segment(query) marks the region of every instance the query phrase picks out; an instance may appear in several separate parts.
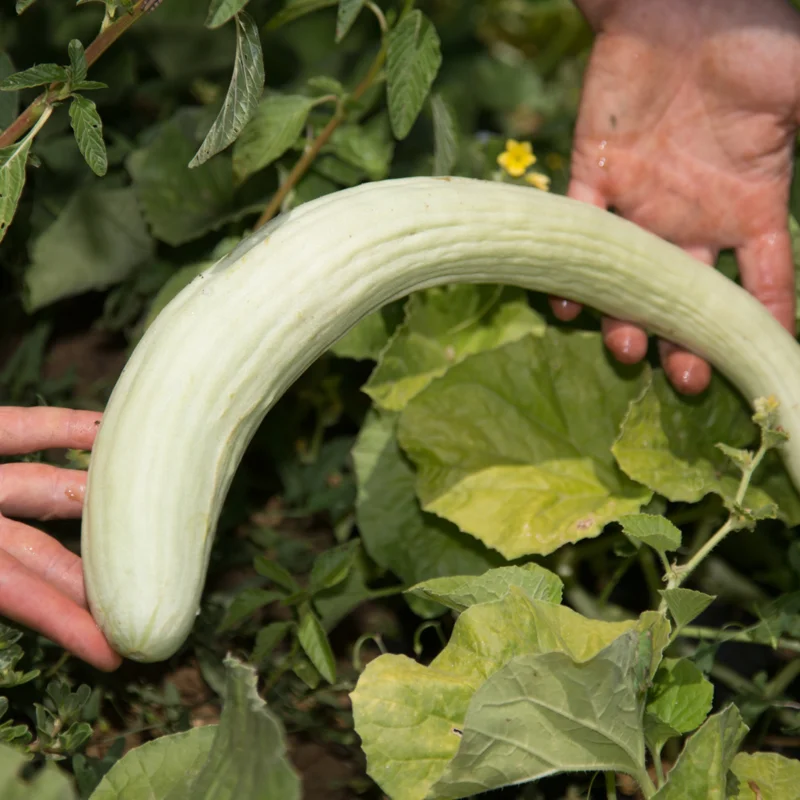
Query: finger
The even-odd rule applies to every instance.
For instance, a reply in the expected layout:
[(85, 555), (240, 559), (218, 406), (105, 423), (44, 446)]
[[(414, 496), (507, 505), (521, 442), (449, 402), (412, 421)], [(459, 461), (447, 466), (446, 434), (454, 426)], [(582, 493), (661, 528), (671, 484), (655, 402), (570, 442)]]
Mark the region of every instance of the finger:
[[(669, 342), (659, 340), (659, 351), (662, 364), (669, 380), (678, 392), (688, 395), (695, 395), (705, 391), (711, 380), (712, 373), (710, 365), (698, 356)], [(710, 266), (715, 263), (718, 253), (712, 249), (707, 247), (694, 246), (682, 248), (688, 253), (705, 264)]]
[(51, 465), (34, 463), (14, 463), (0, 465), (0, 514), (13, 517), (34, 518), (43, 520), (59, 518), (75, 518), (81, 515), (86, 484), (86, 472), (55, 467)]
[[(607, 208), (608, 204), (603, 194), (596, 188), (576, 179), (572, 179), (568, 187), (567, 196), (573, 199), (593, 205), (603, 209)], [(556, 297), (550, 297), (549, 302), (552, 310), (557, 319), (566, 322), (574, 320), (580, 313), (582, 309), (581, 305), (570, 300)]]
[(633, 324), (612, 318), (607, 317), (602, 319), (601, 328), (605, 345), (610, 350), (617, 360), (624, 364), (635, 364), (639, 362), (645, 357), (648, 347), (648, 337), (645, 330)]
[(70, 448), (87, 450), (92, 447), (102, 415), (98, 412), (46, 407), (29, 408), (13, 407), (0, 407), (0, 455), (15, 455), (53, 448)]
[(749, 240), (737, 250), (737, 259), (743, 287), (760, 301), (789, 332), (795, 335), (795, 277), (790, 233), (785, 229)]
[(0, 614), (37, 631), (81, 659), (104, 671), (112, 671), (121, 664), (121, 657), (113, 651), (88, 611), (81, 607), (29, 570), (9, 554), (0, 550)]
[(0, 549), (18, 561), (32, 573), (38, 576), (72, 601), (83, 608), (87, 608), (81, 559), (52, 537), (37, 529), (22, 523), (0, 517)]

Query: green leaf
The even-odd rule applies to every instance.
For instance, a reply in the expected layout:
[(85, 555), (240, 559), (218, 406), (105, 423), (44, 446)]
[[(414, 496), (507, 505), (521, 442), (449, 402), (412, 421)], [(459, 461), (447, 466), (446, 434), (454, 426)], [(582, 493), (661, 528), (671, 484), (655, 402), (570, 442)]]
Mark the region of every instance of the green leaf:
[(530, 335), (544, 335), (545, 325), (540, 316), (529, 307), (522, 292), (516, 289), (490, 285), (457, 285), (432, 289), (413, 295), (406, 304), (406, 320), (395, 332), (390, 342), (381, 355), (378, 364), (363, 389), (381, 407), (388, 410), (400, 410), (435, 379), (471, 354), (493, 349)]
[(727, 775), (740, 744), (748, 730), (736, 706), (730, 705), (722, 711), (708, 718), (701, 728), (689, 738), (665, 785), (653, 796), (653, 800), (685, 800), (689, 797), (726, 799)]
[[(686, 397), (678, 394), (668, 383), (662, 371), (656, 370), (650, 387), (632, 405), (613, 450), (619, 465), (626, 474), (672, 501), (695, 503), (713, 491), (730, 504), (736, 495), (741, 477), (738, 469), (718, 447), (719, 443), (738, 449), (757, 443), (758, 431), (742, 398), (719, 376), (715, 375), (708, 390), (698, 397)], [(768, 453), (745, 498), (745, 505), (756, 510), (775, 502), (791, 525), (800, 522), (800, 500), (776, 454)]]
[(94, 102), (79, 95), (74, 95), (70, 104), (69, 111), (72, 126), (78, 146), (85, 160), (95, 174), (101, 177), (106, 174), (108, 165), (107, 153), (102, 133), (102, 123)]
[(309, 589), (314, 593), (332, 588), (346, 579), (354, 565), (358, 554), (359, 544), (358, 540), (354, 540), (326, 550), (317, 556), (313, 564), (309, 580)]
[(542, 339), (529, 336), (493, 351), (477, 354), (458, 364), (411, 401), (400, 416), (399, 442), (418, 467), (417, 491), (424, 509), (450, 520), (510, 559), (533, 553), (547, 554), (567, 543), (598, 535), (606, 523), (628, 513), (636, 513), (652, 494), (629, 480), (615, 465), (609, 449), (631, 400), (640, 395), (647, 378), (647, 366), (626, 367), (610, 362), (599, 334), (550, 329)]
[(36, 310), (63, 298), (73, 296), (86, 291), (105, 288), (121, 281), (137, 267), (153, 256), (154, 244), (147, 231), (133, 191), (129, 188), (112, 189), (91, 185), (76, 192), (53, 223), (34, 242), (31, 249), (32, 262), (25, 274), (26, 307), (30, 310)]
[(291, 592), (295, 592), (299, 591), (301, 587), (292, 575), (281, 564), (262, 555), (258, 555), (254, 561), (254, 566), (258, 574), (268, 578), (277, 585)]
[(49, 760), (28, 779), (23, 778), (22, 771), (30, 766), (30, 758), (11, 746), (0, 744), (0, 796), (4, 800), (77, 800), (78, 795), (68, 774), (57, 766), (55, 762)]
[(250, 0), (211, 0), (207, 18), (205, 22), (206, 27), (212, 29), (220, 27), (226, 23), (238, 13), (244, 9)]
[(193, 168), (201, 165), (236, 140), (254, 114), (264, 87), (265, 77), (263, 56), (258, 27), (248, 14), (241, 12), (235, 16), (236, 42), (236, 51), (233, 72), (227, 93), (221, 109), (199, 149), (188, 165)]
[(390, 797), (425, 797), (429, 789), (442, 775), (459, 748), (460, 738), (456, 731), (463, 730), (465, 717), (474, 693), (493, 675), (516, 656), (554, 652), (565, 653), (573, 662), (587, 661), (624, 633), (637, 627), (635, 621), (612, 623), (586, 619), (570, 609), (543, 601), (530, 600), (520, 589), (512, 589), (502, 600), (470, 606), (457, 618), (449, 643), (427, 668), (403, 656), (383, 655), (371, 662), (360, 677), (352, 698), (355, 725), (367, 757), (369, 773)]
[(644, 543), (662, 554), (678, 550), (681, 545), (682, 538), (680, 530), (672, 523), (663, 516), (644, 514), (622, 516), (619, 520), (625, 534), (638, 542)]
[[(741, 752), (736, 755), (730, 769), (738, 782), (738, 786), (732, 785), (735, 781), (729, 778), (729, 797), (733, 800), (778, 800), (794, 796), (800, 784), (800, 761), (782, 756), (778, 754), (761, 752), (750, 754)], [(759, 792), (757, 796), (755, 789)]]
[(388, 118), (385, 114), (378, 114), (363, 125), (351, 124), (339, 126), (334, 132), (328, 144), (322, 152), (331, 152), (348, 165), (354, 167), (371, 180), (382, 180), (388, 176), (394, 149)]
[(66, 68), (55, 64), (41, 64), (8, 76), (0, 82), (0, 91), (13, 91), (56, 83), (66, 82), (69, 78)]
[(408, 584), (436, 577), (455, 575), (481, 574), (488, 568), (502, 564), (503, 560), (472, 538), (461, 533), (451, 524), (421, 510), (414, 491), (415, 477), (413, 470), (400, 451), (396, 439), (396, 415), (379, 415), (373, 411), (367, 417), (352, 452), (358, 484), (356, 508), (357, 522), (366, 551), (378, 565), (393, 572)]
[(314, 104), (314, 99), (299, 95), (267, 95), (258, 105), (251, 120), (235, 143), (233, 151), (233, 166), (236, 177), (240, 181), (266, 167), (286, 152), (294, 143), (303, 131), (308, 115)]
[(358, 360), (377, 360), (402, 319), (402, 307), (400, 303), (393, 303), (367, 316), (357, 324), (341, 339), (331, 347), (331, 352), (339, 358), (350, 358)]
[(257, 676), (255, 670), (228, 655), (225, 660), (226, 674), (225, 703), (211, 753), (200, 774), (189, 784), (185, 782), (183, 791), (175, 797), (171, 795), (164, 800), (274, 800), (301, 800), (300, 780), (287, 757), (285, 736), (280, 720), (268, 708), (257, 692)]
[(560, 604), (562, 596), (563, 583), (557, 575), (533, 562), (520, 567), (516, 566), (502, 567), (490, 570), (479, 576), (458, 576), (432, 579), (411, 587), (408, 591), (430, 601), (439, 603), (461, 613), (471, 606), (504, 598), (512, 587), (516, 587), (531, 599)]
[(36, 1), (34, 0), (16, 0), (16, 5), (15, 9), (17, 14), (21, 14)]
[(74, 84), (82, 82), (86, 79), (88, 69), (83, 46), (79, 39), (74, 39), (69, 42), (68, 49), (71, 70), (72, 72), (71, 81), (74, 90)]
[(294, 20), (318, 10), (336, 5), (339, 0), (289, 0), (284, 5), (281, 11), (273, 17), (266, 26), (267, 30), (274, 30)]
[(265, 606), (282, 598), (284, 594), (274, 591), (270, 591), (254, 587), (244, 589), (236, 595), (218, 626), (217, 631), (223, 631), (230, 630), (257, 611)]
[(438, 93), (431, 95), (431, 104), (434, 138), (434, 158), (433, 175), (442, 176), (450, 175), (458, 156), (458, 138), (456, 118), (452, 110), (442, 96)]
[(0, 242), (4, 238), (13, 219), (25, 184), (27, 161), (33, 139), (27, 137), (19, 143), (0, 149)]
[(690, 660), (683, 658), (679, 659), (665, 658), (661, 663), (653, 679), (653, 684), (648, 693), (645, 720), (645, 734), (650, 747), (658, 753), (669, 738), (691, 732), (703, 723), (711, 709), (714, 695), (714, 687)]
[(674, 589), (660, 590), (659, 593), (663, 598), (678, 630), (687, 625), (698, 616), (717, 598), (699, 591), (682, 588)]
[(314, 666), (326, 681), (334, 684), (336, 677), (336, 669), (335, 660), (325, 632), (316, 615), (312, 611), (307, 611), (302, 615), (298, 629), (298, 639), (302, 648)]
[(288, 634), (294, 625), (290, 622), (273, 622), (261, 629), (256, 636), (255, 644), (251, 658), (255, 665), (260, 666), (267, 663), (272, 653), (280, 643)]
[(156, 130), (146, 146), (133, 152), (126, 162), (145, 216), (155, 236), (168, 244), (176, 246), (197, 238), (223, 223), (232, 208), (234, 192), (230, 157), (224, 154), (195, 169), (189, 169), (187, 165), (196, 147), (197, 113), (181, 112)]
[(234, 800), (270, 800), (276, 797), (299, 800), (299, 779), (288, 762), (284, 738), (280, 724), (257, 694), (255, 671), (230, 656), (225, 659), (226, 677), (225, 703), (219, 725), (196, 728), (185, 733), (164, 736), (132, 750), (112, 767), (93, 794), (90, 800)]
[(409, 133), (421, 110), (442, 62), (439, 37), (431, 21), (420, 10), (413, 10), (401, 18), (388, 35), (386, 72), (387, 80), (387, 97), (392, 128), (397, 139), (404, 139)]
[(337, 14), (336, 36), (335, 39), (338, 44), (348, 33), (365, 4), (365, 0), (339, 0)]
[(503, 786), (528, 782), (558, 772), (613, 770), (640, 777), (645, 771), (645, 757), (642, 730), (643, 695), (638, 691), (634, 670), (639, 642), (639, 635), (634, 630), (621, 636), (590, 660), (578, 664), (562, 652), (519, 656), (513, 659), (484, 683), (473, 698), (463, 726), (463, 735), (457, 755), (430, 793), (435, 797), (465, 797)]

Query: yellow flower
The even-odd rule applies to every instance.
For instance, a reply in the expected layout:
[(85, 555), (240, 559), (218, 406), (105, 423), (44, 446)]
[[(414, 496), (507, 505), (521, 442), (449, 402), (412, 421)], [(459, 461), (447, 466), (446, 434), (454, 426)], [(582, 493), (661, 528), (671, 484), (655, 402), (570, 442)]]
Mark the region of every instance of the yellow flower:
[(547, 175), (540, 173), (534, 172), (526, 175), (525, 179), (528, 184), (543, 191), (549, 191), (551, 179)]
[(531, 144), (528, 142), (519, 142), (510, 138), (506, 143), (506, 150), (498, 156), (497, 161), (500, 166), (512, 177), (519, 177), (523, 176), (528, 168), (537, 162), (537, 160), (533, 153)]

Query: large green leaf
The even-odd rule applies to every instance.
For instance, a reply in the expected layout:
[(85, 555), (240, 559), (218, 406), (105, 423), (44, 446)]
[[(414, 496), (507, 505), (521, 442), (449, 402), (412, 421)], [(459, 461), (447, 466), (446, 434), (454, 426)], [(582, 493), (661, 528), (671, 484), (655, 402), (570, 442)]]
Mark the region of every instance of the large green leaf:
[(196, 167), (202, 164), (236, 140), (252, 116), (258, 105), (265, 81), (264, 64), (258, 28), (256, 24), (248, 14), (241, 12), (235, 15), (236, 49), (233, 71), (227, 94), (219, 113), (198, 151), (190, 163), (190, 167)]
[[(740, 482), (740, 472), (716, 445), (723, 444), (736, 448), (758, 445), (758, 431), (742, 398), (720, 377), (715, 374), (709, 389), (699, 397), (684, 397), (671, 388), (661, 370), (656, 370), (649, 388), (631, 407), (613, 451), (620, 466), (627, 475), (673, 501), (697, 502), (708, 493), (716, 493), (730, 502), (734, 498)], [(744, 501), (756, 509), (774, 502), (792, 524), (800, 523), (800, 500), (776, 454), (770, 453), (758, 473)]]
[(434, 577), (453, 575), (481, 574), (491, 567), (504, 563), (501, 558), (484, 547), (473, 538), (462, 533), (453, 525), (421, 510), (414, 491), (415, 476), (412, 468), (400, 451), (396, 439), (396, 416), (372, 412), (366, 419), (352, 452), (358, 483), (356, 510), (358, 523), (365, 549), (380, 566), (391, 570), (407, 583), (414, 583)]
[(76, 800), (78, 796), (69, 775), (61, 769), (52, 761), (48, 761), (29, 778), (23, 777), (23, 769), (30, 765), (30, 759), (16, 749), (4, 744), (0, 744), (0, 799), (5, 800)]
[(544, 601), (531, 600), (520, 589), (513, 589), (502, 600), (470, 606), (458, 617), (449, 644), (427, 668), (403, 656), (385, 655), (371, 662), (361, 676), (352, 697), (355, 723), (368, 759), (368, 771), (388, 795), (399, 800), (425, 797), (429, 789), (442, 775), (458, 749), (467, 709), (474, 694), (488, 678), (517, 656), (558, 651), (577, 661), (587, 661), (619, 636), (637, 626), (635, 621), (612, 623), (589, 620), (567, 608)]
[(61, 299), (92, 290), (101, 289), (122, 281), (137, 267), (154, 256), (154, 246), (139, 209), (135, 194), (131, 188), (109, 189), (100, 184), (93, 184), (76, 192), (53, 223), (35, 240), (31, 249), (32, 262), (25, 272), (26, 306), (33, 311)]
[(205, 726), (181, 733), (163, 736), (142, 745), (130, 751), (111, 768), (91, 795), (91, 800), (163, 800), (175, 792), (180, 792), (183, 785), (196, 777), (206, 762), (217, 732), (217, 726)]
[(496, 350), (472, 356), (451, 369), (410, 402), (400, 416), (399, 442), (419, 468), (417, 490), (424, 509), (449, 519), (508, 558), (553, 551), (564, 544), (597, 535), (607, 522), (637, 510), (652, 497), (650, 491), (630, 481), (616, 466), (610, 450), (630, 401), (641, 394), (647, 378), (647, 367), (624, 367), (613, 363), (605, 353), (600, 334), (549, 330), (543, 338), (527, 337)]
[(544, 335), (545, 325), (540, 316), (530, 309), (521, 290), (488, 285), (458, 285), (428, 290), (411, 296), (406, 307), (406, 320), (396, 331), (363, 390), (381, 407), (390, 410), (400, 410), (435, 378), (442, 375), (451, 367), (471, 354), (495, 348), (530, 334)]
[(408, 135), (422, 108), (442, 62), (439, 36), (430, 20), (420, 10), (413, 10), (402, 17), (388, 35), (387, 61), (386, 66), (388, 103), (393, 132), (398, 139), (403, 139)]
[(554, 773), (603, 770), (621, 771), (639, 778), (646, 774), (642, 721), (644, 699), (636, 680), (636, 668), (641, 633), (630, 630), (589, 660), (580, 664), (561, 652), (517, 656), (487, 680), (474, 696), (465, 719), (459, 750), (443, 776), (432, 788), (429, 797), (460, 798), (508, 785), (528, 782)]
[(270, 164), (290, 148), (301, 133), (304, 127), (309, 113), (314, 104), (314, 99), (300, 95), (268, 95), (259, 103), (252, 118), (234, 145), (233, 154), (234, 171), (238, 179), (242, 180)]
[(725, 800), (727, 793), (728, 773), (739, 746), (748, 730), (736, 706), (730, 705), (720, 712), (708, 718), (701, 728), (689, 738), (665, 785), (654, 795), (652, 800), (685, 800), (696, 797), (711, 800)]
[(750, 754), (746, 753), (738, 753), (732, 763), (731, 770), (739, 786), (731, 785), (735, 782), (729, 778), (729, 792), (732, 800), (781, 800), (795, 796), (800, 786), (800, 760), (787, 758), (775, 753), (759, 753)]
[(300, 800), (300, 780), (287, 760), (284, 736), (279, 720), (269, 711), (257, 692), (255, 671), (229, 655), (225, 660), (225, 702), (219, 725), (194, 729), (185, 733), (162, 737), (131, 751), (112, 767), (93, 794), (90, 800), (275, 800)]
[(127, 164), (146, 219), (156, 237), (170, 245), (179, 245), (199, 237), (221, 224), (232, 211), (234, 193), (231, 160), (228, 154), (223, 154), (195, 169), (187, 167), (196, 147), (198, 118), (196, 113), (180, 112), (159, 128), (148, 144), (130, 155)]
[(433, 602), (439, 603), (459, 612), (473, 605), (499, 600), (508, 594), (512, 586), (522, 590), (530, 599), (541, 600), (557, 604), (561, 602), (563, 587), (561, 579), (554, 573), (536, 564), (531, 563), (523, 566), (512, 566), (496, 568), (478, 576), (458, 576), (432, 579), (415, 585), (408, 591)]

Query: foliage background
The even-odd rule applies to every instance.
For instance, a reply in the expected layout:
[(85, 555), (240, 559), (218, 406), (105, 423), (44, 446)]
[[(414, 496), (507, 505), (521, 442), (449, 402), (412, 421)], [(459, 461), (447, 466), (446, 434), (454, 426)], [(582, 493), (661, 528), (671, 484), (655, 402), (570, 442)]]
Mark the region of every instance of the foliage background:
[[(505, 560), (443, 519), (422, 512), (414, 495), (415, 473), (395, 442), (395, 416), (426, 382), (469, 354), (514, 342), (520, 331), (540, 330), (548, 313), (543, 299), (491, 289), (428, 295), (386, 309), (313, 367), (270, 414), (246, 455), (224, 510), (201, 618), (187, 648), (165, 665), (127, 665), (112, 677), (95, 673), (28, 631), (17, 644), (7, 635), (4, 685), (18, 745), (27, 729), (49, 756), (69, 756), (57, 768), (76, 775), (79, 795), (86, 798), (123, 751), (158, 737), (218, 721), (225, 684), (223, 658), (230, 650), (257, 665), (262, 693), (287, 729), (290, 756), (301, 774), (307, 798), (381, 797), (366, 774), (347, 696), (363, 664), (382, 648), (431, 660), (453, 626), (438, 604), (399, 594), (410, 583), (444, 575), (480, 572)], [(187, 168), (223, 102), (234, 64), (235, 25), (206, 28), (207, 6), (195, 0), (166, 0), (127, 31), (89, 72), (109, 87), (91, 93), (102, 121), (109, 169), (102, 179), (91, 171), (75, 143), (67, 105), (57, 108), (32, 145), (35, 158), (13, 223), (0, 248), (0, 402), (102, 408), (120, 368), (149, 320), (179, 288), (251, 229), (312, 138), (330, 121), (339, 87), (360, 87), (381, 44), (377, 18), (366, 9), (338, 44), (336, 3), (317, 0), (253, 0), (247, 5), (263, 47), (267, 93), (279, 101), (266, 105), (237, 144), (192, 171)], [(370, 85), (282, 204), (282, 210), (365, 180), (443, 173), (494, 179), (507, 138), (533, 142), (539, 168), (559, 193), (566, 188), (572, 132), (591, 35), (570, 0), (427, 0), (419, 4), (438, 30), (443, 58), (431, 98), (406, 137), (396, 139), (381, 84)], [(694, 586), (724, 599), (700, 621), (709, 626), (754, 623), (753, 602), (764, 603), (800, 588), (800, 552), (783, 522), (763, 523), (757, 545), (745, 533), (734, 536), (697, 576)], [(695, 656), (717, 683), (717, 703), (734, 698), (754, 730), (753, 743), (794, 754), (791, 688), (797, 669), (786, 673), (787, 653), (734, 642), (709, 642)], [(564, 578), (566, 600), (584, 614), (611, 619), (646, 608), (657, 587), (651, 556), (633, 551), (618, 529), (538, 559)], [(66, 64), (69, 41), (91, 42), (111, 1), (70, 4), (39, 0), (18, 16), (8, 2), (0, 12), (0, 77), (38, 63)], [(666, 505), (666, 489), (654, 502), (691, 536), (700, 536), (724, 512), (718, 495), (704, 494)], [(329, 633), (333, 655), (312, 659), (297, 644), (288, 622), (313, 598), (320, 627)], [(546, 780), (539, 789), (508, 790), (503, 796), (584, 797), (589, 778)], [(56, 688), (48, 704), (59, 729), (37, 710), (52, 679), (60, 686), (90, 686), (72, 710)], [(38, 90), (0, 94), (0, 128), (6, 128)], [(372, 363), (404, 318), (413, 321), (403, 337), (391, 340), (395, 358)], [(78, 525), (50, 522), (48, 530), (77, 548)], [(465, 320), (481, 329), (471, 337), (449, 336)], [(322, 680), (332, 658), (338, 671), (333, 686)], [(769, 494), (794, 509), (785, 486)], [(400, 432), (404, 449), (413, 451), (413, 431)], [(579, 328), (597, 330), (595, 317), (584, 314)], [(506, 328), (493, 317), (501, 309), (513, 317)], [(402, 3), (380, 4), (390, 20)], [(425, 364), (407, 376), (397, 363)], [(26, 682), (14, 670), (39, 670)], [(748, 427), (732, 409), (733, 428)], [(309, 634), (324, 651), (325, 635)]]

